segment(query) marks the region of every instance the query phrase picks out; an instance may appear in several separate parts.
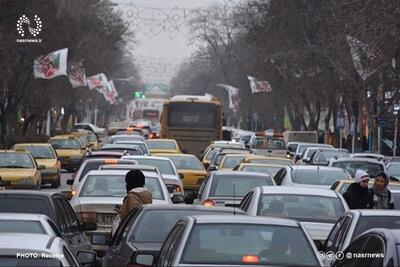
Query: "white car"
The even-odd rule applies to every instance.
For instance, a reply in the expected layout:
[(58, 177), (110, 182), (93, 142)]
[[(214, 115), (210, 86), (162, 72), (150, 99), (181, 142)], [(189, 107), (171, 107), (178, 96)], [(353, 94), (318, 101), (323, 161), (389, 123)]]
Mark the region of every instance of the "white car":
[(146, 143), (147, 142), (139, 141), (134, 141), (131, 140), (127, 141), (116, 141), (115, 145), (116, 144), (120, 144), (131, 145), (137, 145), (143, 153), (144, 155), (148, 155), (150, 154), (149, 149)]
[(145, 142), (145, 138), (139, 135), (128, 135), (123, 134), (121, 135), (115, 135), (108, 138), (108, 142), (109, 144), (113, 144), (117, 142), (124, 141), (138, 141)]
[(400, 180), (400, 163), (398, 162), (390, 162), (386, 165), (387, 173), (390, 177), (396, 178), (394, 179)]
[(343, 168), (344, 169), (353, 177), (354, 177), (356, 170), (359, 169), (366, 171), (373, 179), (378, 173), (382, 172), (386, 172), (386, 168), (385, 163), (383, 160), (379, 160), (371, 158), (350, 158), (330, 159), (328, 166), (335, 167)]
[(340, 194), (332, 190), (317, 189), (313, 188), (289, 187), (273, 187), (266, 186), (255, 188), (246, 195), (238, 207), (245, 211), (247, 215), (254, 216), (268, 216), (281, 217), (299, 220), (309, 232), (313, 239), (321, 244), (324, 242), (333, 226), (343, 213), (349, 210), (347, 203)]
[(170, 193), (176, 193), (181, 192), (184, 196), (184, 189), (183, 184), (181, 179), (182, 179), (173, 163), (170, 159), (165, 157), (147, 156), (123, 156), (122, 159), (128, 160), (132, 160), (138, 162), (139, 164), (153, 166), (157, 167), (163, 178)]
[(275, 175), (274, 179), (277, 185), (286, 186), (296, 186), (317, 188), (324, 189), (328, 189), (338, 180), (347, 179), (351, 179), (351, 177), (347, 171), (341, 168), (328, 167), (324, 166), (300, 165), (295, 166), (287, 166), (278, 171)]
[[(127, 195), (126, 189), (125, 176), (128, 170), (99, 170), (95, 171), (90, 171), (79, 184), (75, 194), (72, 198), (70, 203), (74, 210), (82, 221), (87, 222), (97, 223), (97, 230), (86, 233), (90, 236), (99, 235), (104, 235), (108, 236), (111, 232), (114, 219), (117, 213), (115, 209), (118, 205), (122, 205), (124, 197)], [(155, 172), (143, 172), (146, 178), (145, 187), (152, 193), (153, 203), (158, 204), (172, 204), (170, 196), (162, 178)], [(104, 247), (93, 247), (97, 250), (104, 250)]]
[(61, 232), (58, 228), (56, 224), (47, 216), (43, 214), (17, 213), (1, 213), (0, 220), (0, 233), (8, 233), (41, 234), (55, 236), (62, 238), (64, 238)]
[(294, 159), (297, 160), (296, 157), (300, 157), (303, 152), (308, 148), (311, 147), (328, 148), (334, 148), (333, 146), (328, 144), (312, 143), (297, 143), (297, 147), (295, 152), (294, 155)]

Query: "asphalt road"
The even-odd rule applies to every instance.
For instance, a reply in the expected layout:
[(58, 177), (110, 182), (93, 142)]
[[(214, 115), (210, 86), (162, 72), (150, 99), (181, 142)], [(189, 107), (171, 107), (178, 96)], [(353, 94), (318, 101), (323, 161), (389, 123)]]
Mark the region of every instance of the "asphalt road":
[(63, 171), (63, 172), (61, 175), (61, 183), (60, 187), (56, 189), (52, 188), (49, 187), (51, 186), (45, 186), (47, 185), (42, 186), (42, 191), (53, 192), (57, 192), (68, 191), (70, 188), (66, 183), (67, 180), (71, 178), (73, 173), (68, 173)]

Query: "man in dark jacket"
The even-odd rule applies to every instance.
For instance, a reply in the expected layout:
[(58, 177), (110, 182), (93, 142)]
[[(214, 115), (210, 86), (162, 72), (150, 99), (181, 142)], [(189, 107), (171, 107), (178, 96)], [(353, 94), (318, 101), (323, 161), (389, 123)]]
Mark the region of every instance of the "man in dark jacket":
[(355, 174), (355, 182), (351, 184), (347, 190), (343, 195), (343, 196), (347, 203), (350, 209), (371, 209), (370, 205), (371, 201), (370, 200), (370, 196), (368, 187), (368, 183), (370, 178), (366, 172), (362, 170), (357, 170)]

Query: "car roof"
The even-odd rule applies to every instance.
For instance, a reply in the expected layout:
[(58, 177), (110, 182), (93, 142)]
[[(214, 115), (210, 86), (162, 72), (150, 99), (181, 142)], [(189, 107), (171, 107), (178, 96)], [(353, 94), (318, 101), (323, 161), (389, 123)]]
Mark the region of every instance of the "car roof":
[(358, 157), (347, 157), (349, 158), (332, 159), (332, 163), (339, 162), (355, 161), (354, 162), (360, 161), (367, 162), (380, 163), (384, 164), (385, 163), (381, 160), (378, 160), (374, 158)]
[(323, 166), (313, 165), (295, 165), (291, 166), (286, 166), (294, 170), (302, 169), (307, 170), (332, 170), (341, 171), (345, 172), (346, 171), (342, 168), (336, 167)]
[(104, 155), (104, 157), (111, 156), (121, 156), (121, 158), (124, 154), (123, 152), (111, 151), (91, 151), (86, 154), (87, 157), (94, 156), (99, 156)]
[(123, 144), (106, 144), (102, 147), (105, 148), (138, 148), (138, 146), (137, 145)]
[(262, 186), (261, 189), (261, 193), (264, 194), (278, 194), (299, 195), (305, 195), (320, 196), (333, 197), (337, 198), (338, 196), (336, 192), (332, 190), (328, 189), (323, 189), (307, 187), (301, 187), (277, 186)]
[(176, 140), (174, 139), (167, 139), (162, 138), (158, 139), (147, 139), (146, 142), (148, 141), (149, 142), (156, 142), (165, 141), (172, 142), (176, 143)]
[(195, 220), (197, 224), (211, 223), (221, 223), (244, 224), (257, 224), (278, 225), (282, 225), (286, 226), (299, 227), (299, 223), (294, 220), (283, 218), (266, 217), (258, 216), (233, 215), (232, 215), (196, 215), (192, 216), (186, 217)]
[(5, 212), (4, 214), (2, 211), (0, 218), (0, 220), (8, 219), (9, 220), (24, 220), (35, 221), (39, 221), (43, 219), (47, 219), (49, 217), (43, 214), (24, 213), (9, 213)]
[(0, 195), (23, 195), (27, 196), (29, 195), (33, 196), (37, 196), (52, 197), (50, 196), (57, 194), (61, 194), (56, 192), (51, 192), (35, 190), (0, 190)]
[(85, 160), (82, 164), (96, 162), (96, 163), (98, 162), (102, 163), (100, 162), (108, 163), (103, 161), (113, 161), (114, 164), (124, 163), (126, 162), (127, 164), (136, 162), (132, 159), (110, 158), (106, 158), (106, 157), (104, 158), (89, 158)]
[(202, 205), (197, 205), (177, 204), (146, 204), (142, 206), (144, 210), (185, 210), (206, 211), (214, 211), (219, 212), (217, 211), (224, 212), (233, 212), (231, 213), (238, 212), (243, 214), (245, 213), (241, 210), (237, 208), (236, 209), (231, 207), (218, 206), (214, 206), (210, 207)]
[(51, 147), (51, 144), (47, 143), (18, 143), (13, 145), (16, 147), (21, 146), (36, 146), (47, 147)]
[(222, 175), (239, 176), (244, 176), (242, 175), (251, 176), (256, 176), (267, 177), (270, 175), (266, 173), (255, 172), (239, 171), (233, 171), (228, 170), (230, 171), (216, 171), (212, 172), (214, 176)]
[(234, 153), (228, 153), (227, 155), (226, 153), (224, 157), (244, 157), (242, 156), (246, 157), (247, 155), (248, 154)]
[(358, 210), (352, 210), (346, 211), (349, 213), (358, 214), (361, 216), (399, 216), (400, 218), (400, 210), (388, 210), (370, 209), (360, 210), (362, 209)]
[[(103, 176), (112, 175), (126, 175), (126, 173), (130, 170), (90, 170), (86, 175), (86, 176), (93, 175)], [(155, 177), (154, 172), (143, 171), (143, 173), (147, 178), (147, 176), (151, 177)], [(137, 165), (135, 166), (139, 166), (141, 165)]]
[(162, 155), (166, 157), (172, 156), (177, 157), (191, 157), (191, 158), (193, 157), (198, 158), (195, 155), (191, 154), (175, 153), (163, 153)]
[(64, 135), (58, 135), (50, 138), (49, 140), (65, 139), (76, 139), (79, 137), (75, 135), (70, 135), (66, 134)]
[(129, 160), (129, 159), (133, 160), (138, 159), (147, 159), (160, 160), (172, 162), (171, 161), (169, 158), (158, 156), (153, 156), (137, 155), (127, 155), (122, 157), (125, 157), (123, 158)]
[[(0, 233), (0, 250), (13, 249), (22, 250), (45, 251), (51, 252), (53, 247), (53, 249), (57, 247), (60, 242), (63, 242), (61, 238), (54, 236), (39, 234), (15, 233)], [(26, 241), (29, 240), (29, 242)]]
[(243, 166), (247, 166), (262, 167), (275, 167), (280, 168), (284, 167), (282, 165), (270, 164), (253, 163), (252, 163), (242, 163), (239, 165)]

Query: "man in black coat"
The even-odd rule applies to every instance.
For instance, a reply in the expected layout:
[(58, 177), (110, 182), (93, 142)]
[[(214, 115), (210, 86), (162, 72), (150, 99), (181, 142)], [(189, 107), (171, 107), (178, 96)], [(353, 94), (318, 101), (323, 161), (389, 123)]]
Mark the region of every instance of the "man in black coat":
[(368, 183), (370, 178), (366, 172), (362, 170), (357, 170), (355, 174), (355, 182), (351, 184), (347, 190), (343, 195), (343, 196), (347, 203), (350, 209), (372, 209), (371, 204), (369, 191), (368, 187)]

